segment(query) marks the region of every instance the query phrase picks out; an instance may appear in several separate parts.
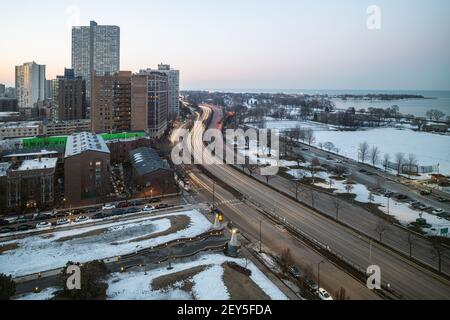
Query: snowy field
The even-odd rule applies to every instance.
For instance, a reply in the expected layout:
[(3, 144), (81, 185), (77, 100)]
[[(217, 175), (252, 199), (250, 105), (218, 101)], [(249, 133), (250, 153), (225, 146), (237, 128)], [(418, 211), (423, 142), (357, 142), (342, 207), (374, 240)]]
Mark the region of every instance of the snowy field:
[[(10, 274), (16, 277), (63, 267), (68, 261), (83, 262), (113, 257), (130, 253), (144, 248), (156, 246), (176, 239), (193, 237), (211, 230), (212, 224), (197, 210), (186, 211), (160, 215), (81, 228), (54, 232), (6, 242), (0, 242), (0, 245), (16, 244), (17, 248), (4, 252), (0, 256), (0, 273)], [(166, 231), (172, 226), (168, 217), (187, 216), (190, 221), (188, 228), (163, 236), (144, 240), (137, 239)]]
[[(217, 254), (211, 254), (200, 257), (196, 260), (172, 265), (174, 269), (168, 271), (166, 267), (147, 272), (147, 276), (144, 272), (136, 272), (118, 273), (112, 274), (109, 281), (109, 287), (107, 293), (108, 299), (119, 300), (180, 300), (184, 299), (189, 300), (193, 299), (198, 300), (227, 300), (231, 298), (223, 280), (223, 275), (224, 271), (221, 265), (228, 261), (233, 261), (245, 267), (245, 259), (236, 259)], [(157, 278), (193, 268), (204, 265), (206, 269), (191, 277), (193, 285), (192, 289), (190, 293), (181, 290), (181, 282), (174, 285), (166, 290), (153, 290), (151, 286), (152, 280)], [(250, 261), (247, 267), (252, 271), (251, 279), (257, 285), (273, 300), (284, 300), (288, 298)]]
[(450, 136), (415, 131), (407, 129), (385, 128), (379, 128), (355, 131), (338, 131), (335, 126), (323, 124), (311, 121), (271, 120), (267, 120), (265, 126), (269, 129), (277, 129), (281, 131), (291, 129), (297, 126), (304, 128), (312, 128), (315, 132), (316, 141), (315, 144), (328, 142), (332, 142), (339, 150), (339, 154), (358, 161), (358, 147), (361, 142), (367, 141), (370, 147), (377, 146), (380, 151), (380, 162), (385, 153), (390, 154), (391, 161), (394, 161), (395, 154), (399, 152), (404, 153), (406, 157), (411, 153), (415, 155), (419, 165), (423, 166), (440, 164), (440, 172), (450, 176)]
[[(399, 202), (395, 199), (391, 197), (389, 204), (389, 214), (397, 219), (401, 224), (406, 225), (416, 221), (419, 217), (421, 212), (410, 208), (408, 203)], [(371, 202), (379, 205), (379, 209), (388, 215), (387, 204), (387, 198), (370, 192), (367, 187), (361, 184), (355, 183), (352, 190), (349, 192), (356, 195), (355, 200), (362, 203), (369, 203)], [(332, 182), (330, 186), (330, 174), (323, 172), (318, 172), (315, 176), (325, 180), (327, 183), (315, 183), (316, 186), (332, 191), (337, 194), (342, 193), (347, 193), (345, 188), (346, 184), (346, 180), (340, 181), (332, 179)], [(424, 229), (424, 231), (430, 234), (436, 234), (441, 228), (450, 227), (450, 222), (443, 218), (423, 212), (422, 217), (427, 220), (427, 223), (431, 225), (431, 229)], [(294, 169), (287, 171), (290, 175), (297, 178), (305, 176), (306, 177), (311, 177), (310, 173), (302, 170)], [(434, 228), (436, 231), (430, 230)]]
[(394, 161), (395, 154), (399, 152), (404, 153), (406, 157), (411, 153), (416, 156), (419, 165), (433, 165), (440, 164), (440, 172), (444, 174), (450, 175), (450, 136), (446, 136), (409, 130), (399, 130), (392, 128), (382, 128), (380, 129), (372, 129), (353, 132), (351, 131), (325, 131), (317, 130), (315, 133), (316, 139), (316, 143), (332, 142), (336, 147), (340, 149), (340, 154), (353, 159), (358, 160), (358, 147), (360, 143), (366, 141), (371, 146), (377, 146), (381, 152), (380, 159), (386, 153), (390, 154), (391, 161)]

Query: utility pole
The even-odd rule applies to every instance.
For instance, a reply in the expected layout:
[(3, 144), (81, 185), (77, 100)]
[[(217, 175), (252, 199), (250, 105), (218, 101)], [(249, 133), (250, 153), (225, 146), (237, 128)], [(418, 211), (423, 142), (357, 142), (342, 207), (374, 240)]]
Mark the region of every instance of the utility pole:
[(215, 209), (215, 181), (213, 181), (213, 212)]

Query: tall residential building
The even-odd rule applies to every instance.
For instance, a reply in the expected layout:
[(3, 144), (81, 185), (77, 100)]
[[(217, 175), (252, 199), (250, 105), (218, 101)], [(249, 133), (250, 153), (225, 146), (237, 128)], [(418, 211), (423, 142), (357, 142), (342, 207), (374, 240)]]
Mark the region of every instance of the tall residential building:
[(156, 71), (146, 72), (148, 83), (147, 91), (148, 93), (148, 101), (147, 105), (148, 109), (147, 119), (148, 123), (148, 131), (149, 135), (155, 138), (160, 138), (166, 130), (168, 126), (169, 89), (168, 79), (167, 74)]
[(52, 119), (58, 121), (63, 121), (83, 119), (86, 118), (86, 107), (87, 103), (86, 98), (86, 92), (85, 81), (80, 77), (75, 77), (73, 69), (65, 69), (64, 76), (58, 76), (56, 80), (52, 80), (52, 87), (51, 91), (53, 96), (52, 99), (52, 108), (53, 110)]
[[(169, 98), (168, 107), (168, 115), (169, 119), (179, 116), (179, 99), (180, 91), (179, 87), (180, 75), (179, 70), (170, 69), (170, 65), (166, 64), (158, 64), (158, 71), (167, 75), (169, 87), (168, 88), (168, 94)], [(149, 69), (139, 71), (141, 74), (150, 73), (156, 70)]]
[(40, 65), (33, 62), (29, 62), (15, 68), (16, 96), (18, 100), (18, 104), (20, 109), (25, 108), (33, 108), (35, 103), (45, 100), (45, 65)]
[(134, 75), (129, 71), (121, 71), (113, 75), (93, 76), (92, 84), (91, 103), (91, 115), (92, 131), (97, 133), (110, 132), (141, 131), (148, 129), (146, 120), (147, 116), (147, 77), (144, 76)]
[(87, 97), (90, 98), (91, 80), (93, 75), (97, 75), (114, 74), (120, 70), (120, 28), (117, 26), (112, 26), (98, 25), (95, 21), (91, 21), (89, 26), (77, 26), (72, 28), (72, 67), (75, 72), (75, 76), (80, 76), (86, 81)]

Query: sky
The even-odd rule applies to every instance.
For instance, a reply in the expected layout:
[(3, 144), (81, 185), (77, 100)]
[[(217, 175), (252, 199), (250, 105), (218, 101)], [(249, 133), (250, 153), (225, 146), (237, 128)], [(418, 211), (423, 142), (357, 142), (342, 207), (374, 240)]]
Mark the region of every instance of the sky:
[[(71, 67), (71, 25), (88, 25), (91, 19), (101, 24), (118, 25), (121, 29), (121, 69), (135, 71), (149, 67), (155, 67), (162, 62), (170, 64), (181, 72), (181, 89), (345, 89), (398, 90), (450, 90), (450, 1), (445, 0), (256, 0), (76, 0), (16, 0), (2, 2), (0, 12), (0, 83), (14, 85), (14, 66), (29, 61), (47, 65), (47, 80), (63, 73), (64, 67)], [(367, 21), (375, 16), (366, 12), (370, 5), (377, 5), (380, 9), (380, 28), (375, 30), (367, 28)]]

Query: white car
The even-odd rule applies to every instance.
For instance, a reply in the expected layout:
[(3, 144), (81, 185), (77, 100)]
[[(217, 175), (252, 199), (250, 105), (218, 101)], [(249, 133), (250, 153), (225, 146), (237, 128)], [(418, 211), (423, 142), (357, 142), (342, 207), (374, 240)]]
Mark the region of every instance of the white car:
[(319, 288), (318, 293), (320, 299), (323, 300), (333, 300), (333, 299), (329, 293), (324, 289), (323, 288)]
[(42, 223), (38, 223), (36, 226), (37, 230), (38, 229), (48, 228), (52, 226), (53, 225), (49, 222), (40, 222)]
[(107, 204), (103, 206), (102, 209), (103, 210), (111, 210), (116, 208), (117, 207), (113, 204)]
[(444, 213), (444, 210), (442, 209), (436, 209), (432, 211), (433, 216), (434, 215), (438, 215)]
[(155, 208), (155, 207), (151, 205), (146, 205), (143, 209), (144, 212), (150, 212), (156, 209)]
[(89, 218), (85, 216), (81, 216), (77, 218), (76, 218), (75, 222), (79, 223), (80, 222), (84, 222), (89, 220)]
[(56, 223), (58, 225), (64, 225), (69, 224), (69, 220), (67, 219), (58, 219)]

